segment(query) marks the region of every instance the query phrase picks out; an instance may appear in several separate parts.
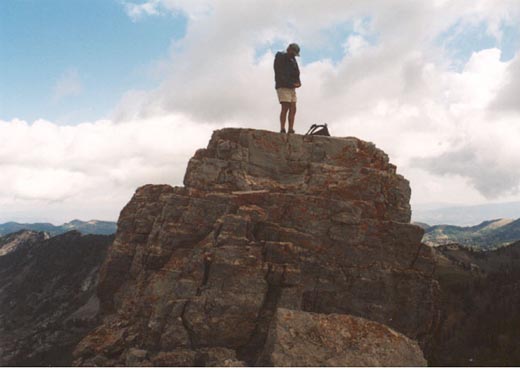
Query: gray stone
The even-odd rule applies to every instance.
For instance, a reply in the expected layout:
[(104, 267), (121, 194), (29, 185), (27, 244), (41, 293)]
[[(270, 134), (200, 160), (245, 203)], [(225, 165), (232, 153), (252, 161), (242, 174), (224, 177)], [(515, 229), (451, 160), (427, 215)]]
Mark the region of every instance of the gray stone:
[(134, 348), (130, 348), (126, 354), (126, 358), (125, 362), (126, 366), (141, 366), (142, 363), (148, 364), (150, 362), (146, 361), (146, 360), (148, 353), (146, 350)]
[[(435, 282), (424, 266), (431, 255), (420, 250), (422, 229), (410, 224), (409, 184), (389, 161), (387, 155), (372, 144), (353, 138), (290, 136), (265, 131), (229, 128), (215, 131), (206, 149), (198, 150), (187, 166), (183, 189), (162, 185), (148, 185), (140, 187), (121, 213), (117, 235), (101, 271), (98, 292), (102, 313), (107, 317), (101, 326), (86, 337), (76, 348), (77, 364), (86, 364), (94, 356), (110, 350), (109, 362), (124, 362), (122, 352), (132, 348), (143, 348), (157, 353), (149, 360), (154, 364), (204, 364), (254, 364), (264, 348), (270, 324), (277, 310), (282, 307), (323, 314), (355, 315), (384, 324), (426, 347), (438, 321), (438, 295)], [(392, 361), (386, 351), (375, 349), (383, 356), (374, 358), (374, 362)], [(322, 364), (336, 364), (336, 360), (321, 360)]]
[(262, 365), (285, 366), (426, 366), (426, 361), (417, 343), (401, 334), (381, 324), (361, 318), (348, 315), (331, 314), (327, 315), (282, 309), (278, 310), (270, 326), (268, 337), (262, 353), (257, 364)]

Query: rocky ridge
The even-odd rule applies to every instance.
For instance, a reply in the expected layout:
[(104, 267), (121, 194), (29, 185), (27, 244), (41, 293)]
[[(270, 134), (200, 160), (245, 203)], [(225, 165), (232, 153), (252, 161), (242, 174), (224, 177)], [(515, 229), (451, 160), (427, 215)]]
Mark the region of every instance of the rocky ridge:
[(42, 232), (22, 231), (17, 233), (0, 237), (0, 245), (9, 246), (9, 251), (0, 256), (0, 366), (23, 366), (70, 365), (72, 361), (72, 351), (75, 346), (87, 332), (98, 324), (97, 315), (99, 304), (96, 294), (98, 271), (113, 237), (98, 235), (83, 235), (75, 231), (49, 238), (48, 234)]
[(466, 247), (478, 250), (490, 250), (495, 249), (512, 244), (520, 240), (520, 219), (498, 219), (487, 221), (475, 226), (465, 227), (446, 225), (438, 225), (427, 228), (423, 237), (423, 243), (432, 246), (438, 246), (456, 243)]
[(472, 251), (463, 246), (453, 244), (436, 247), (434, 251), (436, 267), (434, 276), (439, 282), (441, 289), (441, 323), (435, 335), (429, 357), (430, 364), (438, 366), (518, 366), (520, 362), (520, 314), (517, 309), (520, 304), (520, 242), (491, 251)]
[[(426, 350), (439, 321), (438, 285), (431, 275), (433, 264), (431, 249), (421, 244), (422, 228), (410, 224), (409, 184), (389, 161), (387, 155), (372, 144), (353, 138), (337, 138), (280, 134), (248, 129), (224, 129), (214, 132), (207, 148), (198, 150), (188, 165), (183, 187), (148, 185), (139, 188), (121, 213), (115, 240), (101, 269), (98, 289), (103, 323), (80, 342), (75, 351), (76, 365), (261, 365), (280, 341), (272, 339), (281, 312), (288, 310), (303, 318), (293, 318), (284, 328), (298, 330), (304, 321), (325, 321), (341, 314), (336, 322), (347, 329), (349, 318), (362, 317), (379, 326), (375, 331), (392, 331), (403, 344), (397, 345), (382, 337), (380, 351), (397, 350), (400, 361), (381, 354), (380, 365), (418, 365), (425, 362), (413, 339)], [(332, 360), (339, 365), (366, 365), (367, 346), (357, 342), (343, 360)], [(369, 325), (359, 323), (360, 328), (351, 330), (355, 341), (365, 341), (360, 336), (369, 336)], [(284, 360), (284, 364), (302, 365), (306, 357)], [(356, 360), (345, 360), (347, 356), (357, 356)]]
[(48, 234), (41, 232), (26, 230), (21, 230), (4, 236), (0, 236), (0, 257), (16, 251), (21, 251), (22, 249), (31, 247), (34, 244), (42, 241), (49, 238)]

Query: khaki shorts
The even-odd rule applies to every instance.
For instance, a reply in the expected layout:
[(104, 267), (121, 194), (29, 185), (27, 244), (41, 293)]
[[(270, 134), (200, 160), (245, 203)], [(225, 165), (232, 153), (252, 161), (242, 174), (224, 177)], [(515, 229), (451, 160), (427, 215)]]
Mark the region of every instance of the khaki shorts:
[(295, 88), (280, 88), (276, 89), (278, 97), (280, 103), (285, 102), (296, 102), (297, 100)]

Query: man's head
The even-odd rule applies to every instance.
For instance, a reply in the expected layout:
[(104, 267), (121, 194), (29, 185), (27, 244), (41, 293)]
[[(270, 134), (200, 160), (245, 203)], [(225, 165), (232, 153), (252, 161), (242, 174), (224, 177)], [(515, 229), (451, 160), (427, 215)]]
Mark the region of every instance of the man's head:
[(300, 56), (300, 49), (299, 45), (295, 43), (291, 43), (287, 48), (287, 53), (291, 54), (293, 56)]

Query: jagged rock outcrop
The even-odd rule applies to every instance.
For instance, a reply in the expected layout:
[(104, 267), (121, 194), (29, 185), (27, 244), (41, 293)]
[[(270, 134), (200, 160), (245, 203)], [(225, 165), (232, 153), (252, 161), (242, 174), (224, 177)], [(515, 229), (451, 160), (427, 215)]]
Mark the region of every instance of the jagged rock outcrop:
[[(189, 163), (183, 186), (149, 185), (141, 187), (121, 212), (116, 237), (101, 271), (98, 290), (104, 322), (78, 345), (75, 352), (77, 365), (252, 365), (258, 362), (265, 345), (273, 317), (280, 308), (322, 314), (340, 314), (358, 316), (386, 325), (427, 347), (438, 320), (438, 288), (430, 274), (432, 261), (430, 249), (420, 245), (423, 229), (410, 224), (409, 184), (389, 161), (387, 155), (370, 143), (353, 138), (337, 138), (279, 134), (249, 129), (224, 129), (214, 132), (207, 149), (198, 150)], [(409, 363), (392, 361), (399, 366)], [(355, 333), (368, 333), (362, 328)]]
[(25, 366), (70, 365), (72, 361), (72, 350), (88, 331), (98, 324), (97, 317), (99, 305), (96, 293), (98, 271), (113, 237), (96, 235), (82, 235), (75, 231), (54, 237), (49, 239), (47, 234), (30, 231), (24, 231), (0, 237), (0, 245), (9, 246), (10, 251), (0, 256), (0, 366)]

